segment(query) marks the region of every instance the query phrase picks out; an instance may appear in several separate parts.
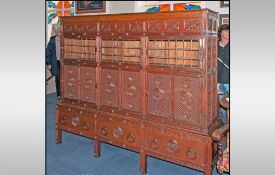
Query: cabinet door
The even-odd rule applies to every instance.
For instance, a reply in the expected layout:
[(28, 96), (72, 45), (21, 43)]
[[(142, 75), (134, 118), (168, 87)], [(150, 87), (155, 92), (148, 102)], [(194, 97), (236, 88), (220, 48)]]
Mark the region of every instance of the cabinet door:
[(78, 100), (79, 98), (79, 93), (78, 86), (77, 82), (78, 82), (79, 71), (77, 66), (64, 65), (64, 96), (65, 98)]
[(141, 106), (141, 81), (140, 72), (128, 71), (123, 71), (122, 74), (122, 108), (128, 110), (138, 112), (140, 112)]
[(148, 80), (147, 84), (148, 92), (148, 114), (166, 117), (170, 117), (171, 111), (171, 97), (170, 99), (171, 93), (171, 76), (169, 75), (162, 74), (148, 73)]
[(96, 103), (96, 91), (95, 87), (96, 81), (96, 69), (92, 67), (81, 67), (80, 72), (81, 70), (81, 93), (80, 97), (81, 101), (88, 101), (86, 102)]
[(119, 93), (118, 95), (119, 87), (119, 72), (118, 70), (102, 69), (102, 87), (101, 91), (102, 105), (111, 107), (115, 107), (118, 108), (119, 106)]
[(180, 120), (191, 124), (197, 125), (201, 124), (200, 111), (200, 106), (201, 108), (200, 101), (200, 78), (187, 77), (181, 76), (174, 76), (175, 81), (174, 82), (175, 92), (173, 100), (174, 100), (175, 108), (175, 112), (174, 119)]

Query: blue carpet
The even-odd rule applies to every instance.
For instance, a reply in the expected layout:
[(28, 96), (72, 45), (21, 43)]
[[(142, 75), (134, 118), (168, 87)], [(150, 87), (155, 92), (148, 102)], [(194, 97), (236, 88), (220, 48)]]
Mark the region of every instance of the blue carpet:
[[(123, 149), (107, 144), (101, 143), (101, 156), (98, 158), (94, 158), (93, 153), (93, 141), (90, 139), (65, 132), (63, 132), (62, 144), (55, 144), (55, 115), (56, 93), (46, 95), (46, 111), (47, 109), (46, 118), (47, 116), (46, 125), (46, 171), (47, 175), (140, 175), (139, 164), (139, 154), (128, 150)], [(195, 170), (161, 160), (150, 157), (147, 158), (147, 175), (203, 175), (203, 173)], [(217, 175), (216, 169), (213, 169), (212, 175)]]

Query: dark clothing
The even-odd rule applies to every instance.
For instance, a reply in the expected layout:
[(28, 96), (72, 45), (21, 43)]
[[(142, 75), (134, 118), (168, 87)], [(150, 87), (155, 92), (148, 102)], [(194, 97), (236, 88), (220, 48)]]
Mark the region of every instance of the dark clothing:
[(46, 63), (47, 65), (51, 65), (51, 70), (50, 70), (52, 74), (52, 75), (56, 75), (59, 74), (59, 70), (57, 64), (56, 49), (55, 36), (53, 36), (51, 37), (46, 49)]
[(55, 80), (57, 96), (60, 96), (60, 61), (57, 60), (56, 53), (56, 49), (55, 36), (53, 36), (51, 37), (46, 49), (46, 63), (47, 65), (51, 65), (51, 71), (50, 69), (51, 74), (55, 76)]
[(57, 61), (58, 74), (54, 76), (56, 77), (55, 78), (56, 88), (57, 96), (60, 96), (60, 72), (59, 74), (60, 66), (60, 61)]
[(223, 63), (222, 63), (218, 60), (218, 83), (223, 84), (229, 84), (229, 69), (223, 64), (224, 62), (229, 68), (229, 47), (230, 43), (228, 43), (225, 47), (221, 47), (218, 43), (218, 58), (220, 58), (222, 61)]

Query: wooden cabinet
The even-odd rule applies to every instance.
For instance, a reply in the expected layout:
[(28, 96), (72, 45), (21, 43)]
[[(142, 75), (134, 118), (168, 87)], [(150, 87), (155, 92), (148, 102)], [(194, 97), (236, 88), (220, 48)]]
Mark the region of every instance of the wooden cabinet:
[(61, 99), (57, 102), (56, 119), (56, 142), (61, 144), (62, 136), (62, 131), (70, 132), (94, 139), (94, 152), (96, 157), (100, 157), (100, 142), (104, 142), (139, 152), (141, 157), (140, 162), (141, 173), (146, 173), (146, 156), (148, 155), (202, 171), (207, 175), (211, 174), (211, 165), (217, 155), (211, 139), (211, 134), (221, 123), (218, 119), (217, 90), (217, 13), (207, 9), (202, 10), (181, 12), (147, 13), (89, 16), (63, 17), (61, 21), (62, 28), (61, 47)]

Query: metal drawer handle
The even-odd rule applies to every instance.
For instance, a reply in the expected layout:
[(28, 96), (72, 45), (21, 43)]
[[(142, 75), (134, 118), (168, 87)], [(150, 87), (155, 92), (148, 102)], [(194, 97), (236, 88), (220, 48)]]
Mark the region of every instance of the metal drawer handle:
[(112, 87), (116, 87), (116, 85), (112, 83), (108, 84)]
[(134, 93), (128, 92), (126, 92), (126, 96), (127, 95), (131, 97), (135, 96), (134, 95)]
[(108, 135), (108, 129), (105, 127), (104, 126), (101, 130), (102, 135), (104, 135), (104, 136)]
[(151, 148), (156, 149), (160, 148), (159, 147), (159, 141), (157, 139), (153, 139), (155, 140), (152, 140), (151, 144)]
[(133, 134), (129, 134), (127, 138), (127, 141), (131, 143), (133, 143), (135, 140), (135, 138)]
[(111, 93), (112, 93), (112, 90), (108, 89), (105, 89), (106, 92)]
[(76, 117), (72, 117), (72, 121), (71, 122), (74, 127), (75, 127), (79, 126), (80, 122), (80, 121), (79, 117), (75, 116)]
[(62, 124), (67, 124), (67, 118), (64, 116), (61, 121)]
[(71, 83), (67, 83), (67, 85), (72, 87), (74, 85)]
[(186, 152), (187, 157), (192, 160), (196, 159), (196, 150), (195, 152), (192, 148), (188, 148)]
[(88, 130), (90, 126), (89, 127), (89, 122), (85, 122), (84, 126), (83, 127), (84, 130)]

